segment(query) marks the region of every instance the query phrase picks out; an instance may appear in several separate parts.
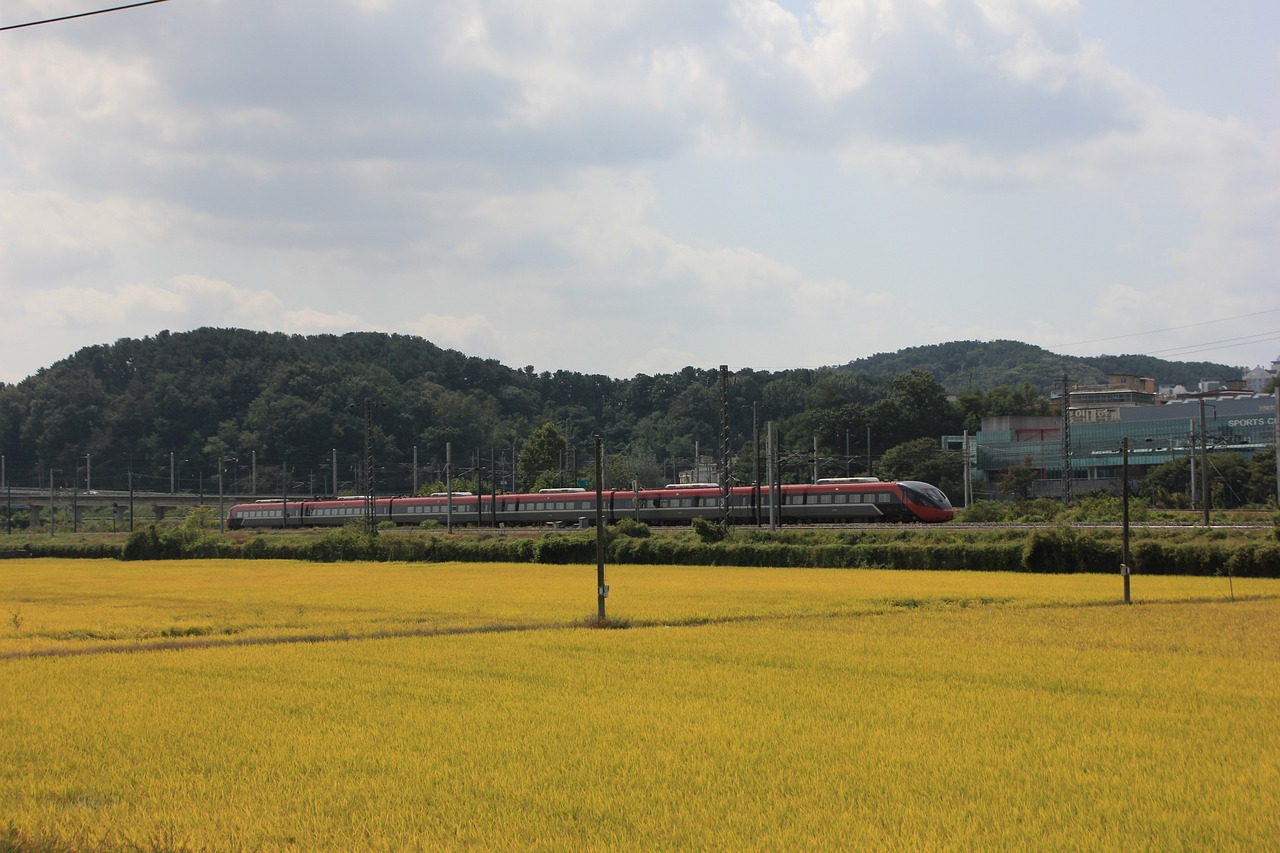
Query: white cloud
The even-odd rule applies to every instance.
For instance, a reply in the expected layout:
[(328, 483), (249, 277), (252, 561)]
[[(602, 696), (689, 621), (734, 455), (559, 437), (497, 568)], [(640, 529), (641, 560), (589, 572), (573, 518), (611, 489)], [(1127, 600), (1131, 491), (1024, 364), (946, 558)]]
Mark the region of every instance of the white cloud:
[(226, 282), (207, 279), (196, 275), (184, 275), (161, 284), (128, 283), (109, 290), (65, 287), (46, 290), (34, 290), (17, 294), (14, 314), (21, 328), (46, 332), (66, 328), (92, 333), (120, 325), (137, 326), (141, 323), (159, 323), (167, 327), (192, 328), (203, 325), (258, 324), (261, 320), (276, 321), (280, 313), (281, 301), (272, 294), (236, 287)]
[(373, 331), (358, 315), (348, 312), (326, 312), (310, 308), (291, 311), (284, 311), (282, 318), (283, 322), (281, 330), (296, 334), (341, 333), (356, 330)]
[[(0, 363), (0, 376), (16, 377), (86, 344), (191, 324), (238, 324), (303, 332), (369, 328), (417, 332), (467, 352), (572, 369), (589, 349), (606, 354), (589, 362), (656, 373), (659, 360), (837, 360), (929, 340), (918, 337), (982, 328), (967, 283), (1021, 296), (989, 319), (1003, 337), (1027, 328), (1063, 340), (1091, 338), (1130, 294), (1156, 316), (1172, 315), (1207, 281), (1233, 306), (1274, 299), (1274, 247), (1280, 243), (1280, 143), (1249, 117), (1206, 116), (1116, 62), (1104, 37), (1081, 37), (1082, 5), (1071, 0), (773, 0), (568, 2), (419, 4), (400, 0), (282, 0), (247, 13), (240, 3), (171, 4), (6, 36), (0, 72), (0, 296), (14, 308), (4, 330), (45, 329), (46, 361)], [(694, 199), (653, 175), (703, 161), (723, 169), (733, 197)], [(1065, 286), (1079, 305), (1076, 335), (1042, 319), (1059, 311), (1051, 290)], [(773, 171), (777, 161), (803, 162), (815, 178), (806, 197)], [(1010, 230), (1044, 241), (1031, 276), (1026, 245), (1009, 245)], [(1115, 213), (1115, 235), (1092, 223)], [(682, 223), (676, 207), (697, 206)]]
[(411, 332), (427, 339), (442, 347), (456, 349), (464, 353), (473, 354), (493, 351), (501, 334), (483, 314), (475, 313), (465, 316), (453, 316), (425, 313), (407, 325)]

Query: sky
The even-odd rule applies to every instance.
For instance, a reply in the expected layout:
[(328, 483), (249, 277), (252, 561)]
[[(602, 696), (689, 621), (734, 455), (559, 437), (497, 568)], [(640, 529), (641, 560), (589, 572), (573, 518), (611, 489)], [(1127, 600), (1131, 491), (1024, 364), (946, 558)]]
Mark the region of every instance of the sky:
[[(629, 377), (694, 367), (769, 370), (840, 364), (877, 353), (956, 340), (1017, 339), (1068, 355), (1134, 353), (1250, 367), (1280, 358), (1280, 4), (1270, 0), (698, 0), (173, 0), (0, 33), (0, 381), (15, 382), (87, 346), (212, 325), (306, 334), (385, 330), (511, 365)], [(130, 0), (5, 0), (0, 27), (108, 8)]]

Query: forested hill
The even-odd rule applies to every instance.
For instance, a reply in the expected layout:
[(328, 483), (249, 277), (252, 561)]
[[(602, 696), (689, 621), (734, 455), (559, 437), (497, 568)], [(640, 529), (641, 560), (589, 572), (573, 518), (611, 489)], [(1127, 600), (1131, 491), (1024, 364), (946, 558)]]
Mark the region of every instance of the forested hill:
[(1104, 384), (1108, 374), (1127, 374), (1154, 378), (1158, 384), (1181, 385), (1192, 388), (1203, 379), (1227, 380), (1241, 378), (1242, 368), (1208, 362), (1173, 362), (1143, 355), (1106, 355), (1094, 357), (1063, 356), (1035, 346), (1015, 341), (996, 340), (992, 341), (961, 341), (909, 348), (892, 353), (883, 353), (850, 362), (842, 368), (855, 373), (881, 378), (888, 378), (908, 370), (919, 369), (929, 373), (953, 394), (967, 390), (986, 391), (998, 386), (1018, 387), (1028, 382), (1043, 395), (1060, 386), (1064, 373), (1076, 384)]
[[(571, 477), (588, 466), (594, 434), (604, 436), (611, 478), (660, 485), (719, 452), (723, 406), (718, 371), (688, 367), (678, 373), (620, 379), (562, 371), (538, 373), (440, 348), (418, 337), (375, 333), (305, 336), (206, 328), (85, 348), (15, 385), (0, 384), (0, 448), (9, 485), (85, 484), (90, 463), (96, 488), (126, 488), (130, 469), (139, 488), (162, 491), (208, 483), (220, 458), (233, 459), (241, 472), (252, 462), (260, 484), (293, 477), (293, 487), (322, 489), (336, 451), (343, 488), (365, 457), (366, 401), (380, 483), (391, 489), (407, 489), (415, 450), (422, 468), (439, 470), (449, 446), (460, 469), (492, 457), (499, 466), (546, 424), (553, 424), (564, 450), (554, 463)], [(868, 452), (887, 460), (891, 449), (919, 439), (925, 449), (938, 447), (938, 437), (977, 429), (984, 415), (1048, 413), (1044, 394), (1066, 369), (1075, 380), (1092, 381), (1108, 371), (1127, 369), (1162, 381), (1192, 383), (1203, 375), (1223, 376), (1222, 365), (1173, 365), (1088, 359), (1066, 360), (1025, 344), (994, 342), (921, 347), (833, 368), (765, 372), (739, 368), (730, 375), (730, 448), (750, 478), (753, 409), (760, 432), (771, 421), (796, 462), (793, 476), (807, 480), (812, 474), (815, 441), (827, 475), (864, 472)], [(940, 484), (945, 475), (916, 472)]]

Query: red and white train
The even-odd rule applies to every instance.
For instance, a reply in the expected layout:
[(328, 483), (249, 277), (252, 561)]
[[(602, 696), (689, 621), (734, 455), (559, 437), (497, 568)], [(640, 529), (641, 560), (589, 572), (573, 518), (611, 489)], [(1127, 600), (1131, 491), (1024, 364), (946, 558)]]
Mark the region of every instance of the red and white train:
[[(916, 481), (889, 482), (868, 478), (832, 478), (810, 484), (779, 486), (781, 502), (777, 510), (779, 523), (908, 522), (943, 522), (952, 519), (955, 513), (946, 495), (934, 485)], [(437, 494), (426, 496), (378, 497), (372, 501), (375, 521), (417, 526), (426, 521), (464, 525), (490, 526), (595, 524), (596, 491), (580, 489), (554, 489), (525, 494), (476, 495), (471, 493)], [(716, 520), (724, 518), (724, 497), (717, 484), (695, 483), (636, 490), (607, 490), (602, 493), (604, 518), (607, 524), (630, 518), (652, 525), (687, 524), (696, 516)], [(263, 500), (231, 507), (227, 522), (230, 529), (339, 526), (366, 518), (367, 500), (357, 497)], [(769, 519), (770, 489), (741, 486), (729, 489), (729, 511), (734, 524), (750, 524)]]

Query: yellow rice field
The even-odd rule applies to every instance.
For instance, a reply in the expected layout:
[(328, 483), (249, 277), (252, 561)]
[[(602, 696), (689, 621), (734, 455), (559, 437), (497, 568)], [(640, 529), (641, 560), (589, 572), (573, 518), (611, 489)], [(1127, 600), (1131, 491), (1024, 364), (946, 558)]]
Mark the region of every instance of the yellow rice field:
[(0, 564), (0, 849), (312, 850), (385, 849), (884, 848), (1263, 849), (1280, 834), (1280, 581), (1134, 577), (1134, 607), (1123, 607), (1119, 577), (610, 566), (608, 612), (626, 631), (582, 628), (595, 613), (595, 566), (10, 561)]

